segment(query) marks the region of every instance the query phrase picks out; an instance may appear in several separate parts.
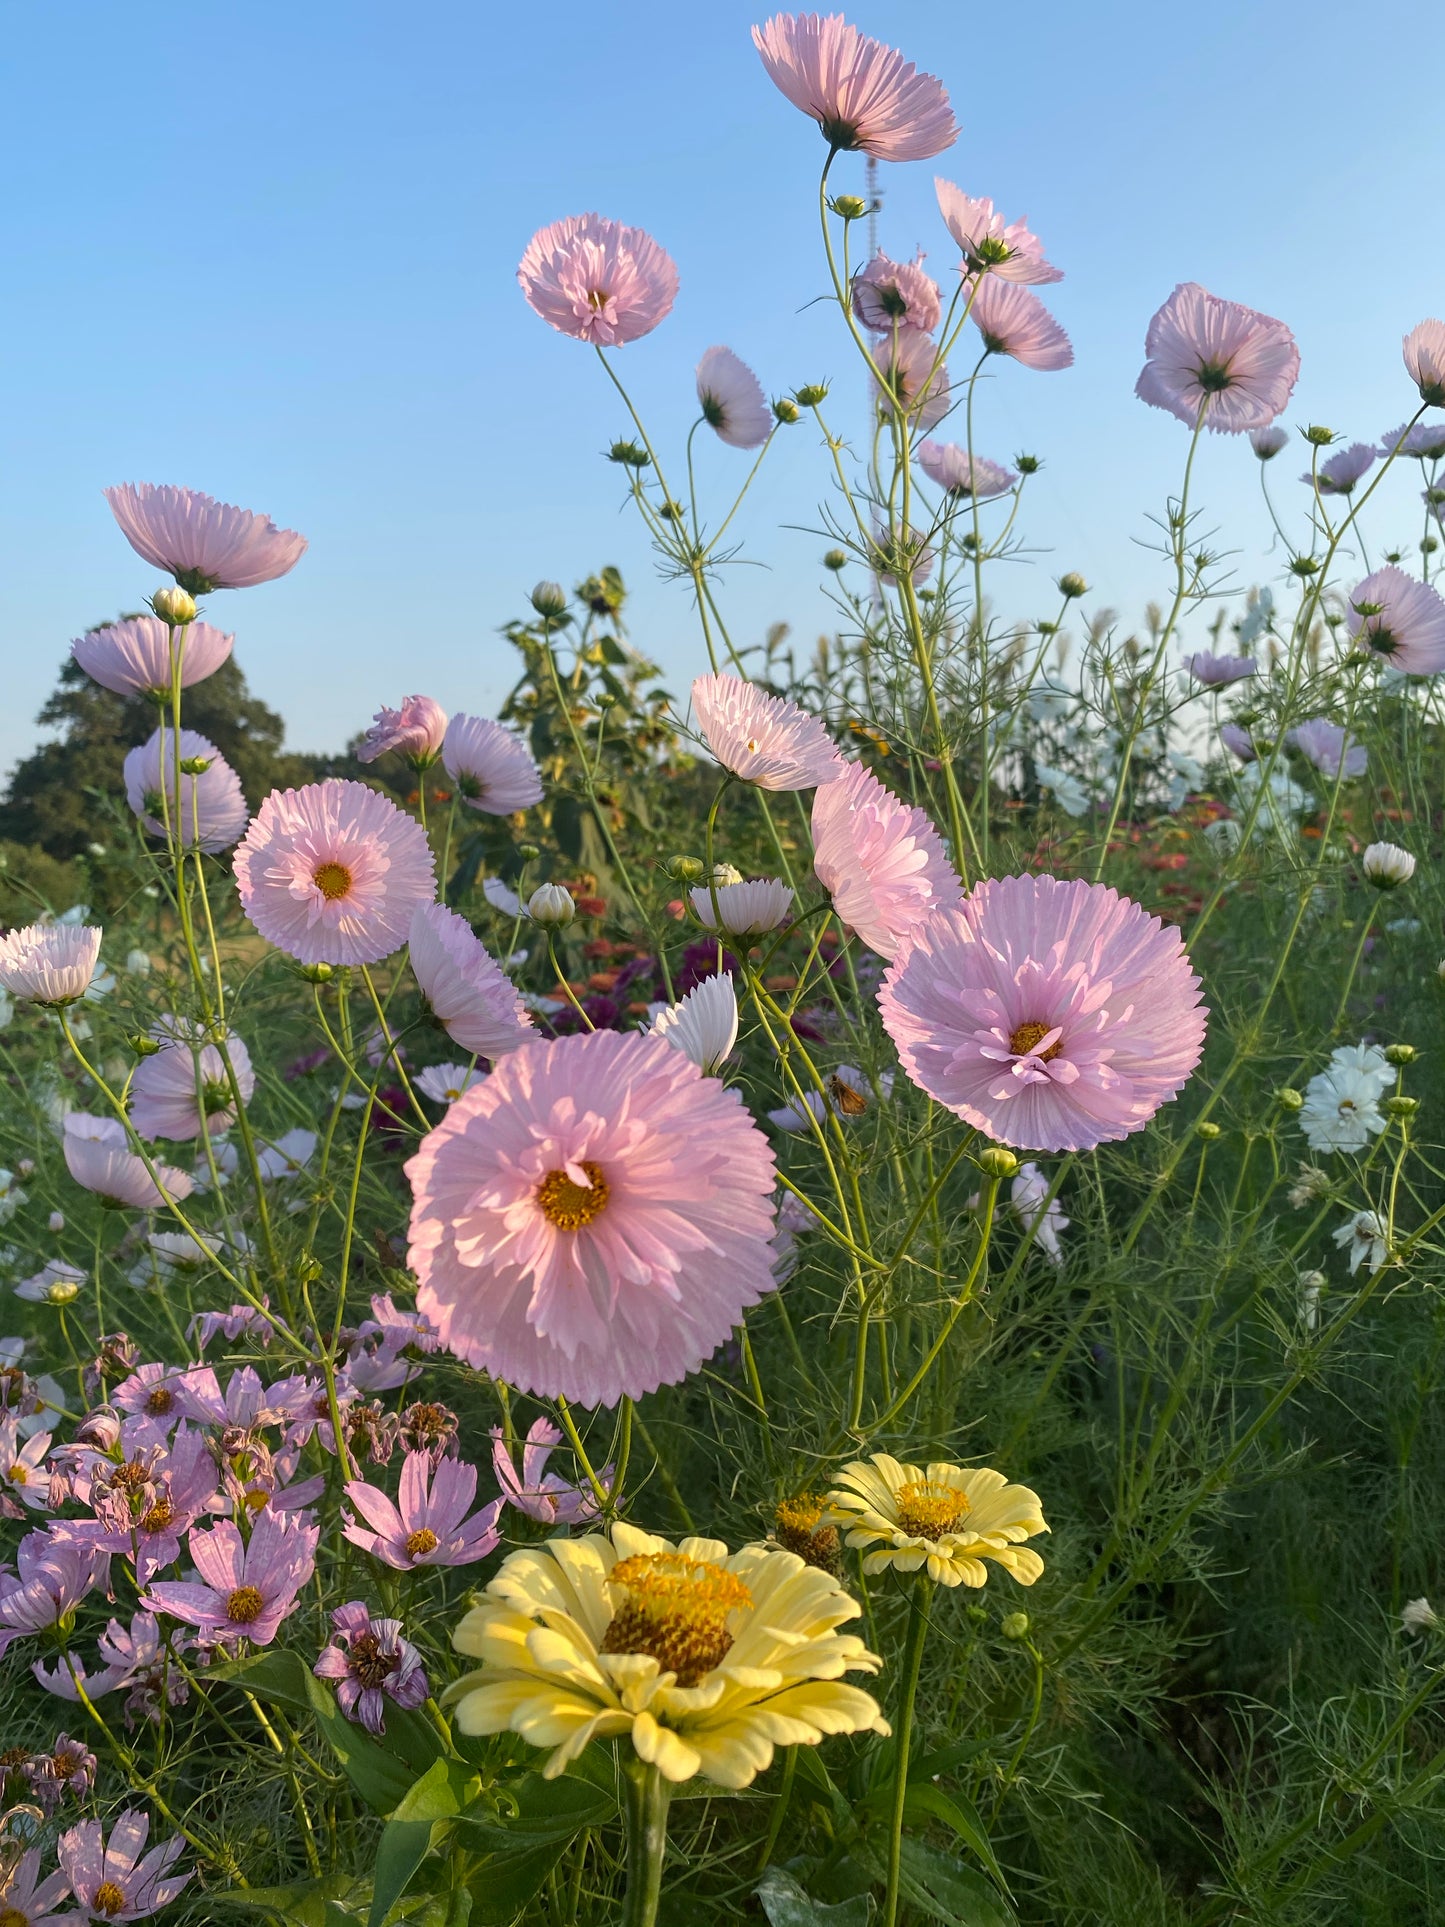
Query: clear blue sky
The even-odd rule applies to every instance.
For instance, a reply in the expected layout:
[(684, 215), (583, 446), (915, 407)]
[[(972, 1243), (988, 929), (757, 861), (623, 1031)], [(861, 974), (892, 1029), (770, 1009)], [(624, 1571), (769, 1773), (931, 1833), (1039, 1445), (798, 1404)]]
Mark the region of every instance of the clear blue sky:
[[(287, 715), (293, 745), (337, 748), (381, 703), (421, 689), (454, 708), (488, 709), (512, 679), (511, 653), (494, 632), (541, 575), (571, 581), (612, 560), (638, 588), (632, 635), (682, 684), (700, 657), (685, 598), (661, 584), (601, 449), (626, 425), (589, 352), (554, 334), (528, 311), (512, 278), (526, 239), (544, 221), (592, 208), (651, 229), (678, 261), (682, 291), (671, 319), (620, 361), (655, 433), (677, 448), (692, 413), (691, 368), (706, 345), (725, 341), (753, 364), (770, 392), (834, 376), (836, 416), (863, 425), (864, 393), (833, 319), (809, 304), (823, 287), (814, 209), (821, 138), (765, 79), (747, 31), (764, 10), (741, 1), (524, 6), (254, 0), (245, 7), (76, 1), (11, 10), (0, 244), (7, 284), (3, 385), (0, 770), (22, 752), (70, 637), (157, 586), (114, 528), (99, 490), (126, 478), (193, 485), (305, 531), (312, 550), (285, 582), (211, 599), (257, 692)], [(1131, 398), (1148, 315), (1182, 278), (1285, 318), (1299, 336), (1305, 367), (1290, 421), (1319, 420), (1371, 441), (1412, 410), (1397, 350), (1406, 327), (1445, 308), (1440, 132), (1425, 51), (1438, 43), (1438, 14), (1422, 0), (1224, 0), (1203, 8), (1119, 0), (989, 10), (953, 0), (865, 0), (848, 16), (946, 80), (964, 131), (938, 169), (1031, 222), (1069, 278), (1046, 295), (1074, 339), (1078, 365), (1061, 375), (1006, 368), (979, 407), (978, 447), (1003, 459), (1023, 446), (1047, 460), (1025, 522), (1044, 555), (1012, 573), (1002, 597), (1011, 614), (1053, 613), (1052, 575), (1082, 568), (1103, 600), (1135, 614), (1162, 582), (1134, 541), (1177, 478), (1187, 432)], [(733, 572), (725, 592), (740, 637), (785, 617), (807, 642), (826, 623), (817, 538), (778, 527), (815, 521), (827, 474), (810, 427), (798, 427), (770, 463), (743, 526), (759, 568)], [(1259, 576), (1256, 464), (1244, 444), (1221, 438), (1206, 448), (1201, 481), (1246, 582)], [(897, 256), (923, 245), (942, 278), (954, 265), (925, 163), (884, 169), (884, 244)], [(745, 458), (714, 444), (703, 462), (715, 501)], [(1414, 539), (1418, 512), (1402, 477), (1390, 533)], [(1300, 461), (1291, 450), (1271, 470), (1298, 513)]]

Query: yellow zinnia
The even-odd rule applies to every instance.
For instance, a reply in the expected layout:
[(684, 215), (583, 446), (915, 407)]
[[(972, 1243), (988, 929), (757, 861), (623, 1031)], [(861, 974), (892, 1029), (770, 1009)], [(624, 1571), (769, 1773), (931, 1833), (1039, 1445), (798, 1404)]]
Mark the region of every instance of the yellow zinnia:
[(849, 1463), (838, 1476), (838, 1486), (829, 1492), (826, 1518), (845, 1530), (848, 1547), (865, 1549), (863, 1570), (870, 1574), (892, 1567), (912, 1573), (926, 1566), (928, 1577), (940, 1585), (982, 1587), (987, 1579), (985, 1560), (997, 1563), (1023, 1585), (1032, 1585), (1043, 1571), (1043, 1560), (1020, 1542), (1048, 1530), (1038, 1496), (1028, 1488), (1008, 1483), (1003, 1474), (988, 1468), (969, 1469), (941, 1461), (922, 1467), (904, 1464), (887, 1454), (872, 1454), (869, 1460)]
[(455, 1646), (481, 1667), (446, 1692), (462, 1732), (479, 1735), (509, 1730), (551, 1753), (542, 1771), (554, 1778), (594, 1739), (628, 1735), (638, 1757), (674, 1783), (701, 1773), (723, 1787), (741, 1789), (770, 1764), (775, 1745), (815, 1744), (829, 1734), (889, 1730), (872, 1696), (840, 1680), (846, 1671), (876, 1672), (882, 1663), (856, 1636), (835, 1630), (862, 1610), (831, 1575), (782, 1550), (755, 1545), (732, 1555), (719, 1541), (693, 1537), (676, 1544), (618, 1522), (609, 1531), (513, 1552), (453, 1634)]

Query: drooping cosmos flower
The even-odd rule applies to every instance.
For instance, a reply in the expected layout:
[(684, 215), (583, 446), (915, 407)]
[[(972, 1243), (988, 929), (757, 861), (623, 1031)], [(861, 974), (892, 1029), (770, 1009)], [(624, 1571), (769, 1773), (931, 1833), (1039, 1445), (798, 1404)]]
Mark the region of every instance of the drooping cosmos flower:
[(885, 1453), (845, 1465), (827, 1496), (826, 1520), (844, 1532), (847, 1547), (864, 1550), (863, 1571), (872, 1574), (893, 1568), (908, 1574), (923, 1569), (936, 1585), (982, 1587), (988, 1576), (985, 1562), (993, 1562), (1024, 1586), (1032, 1585), (1043, 1572), (1043, 1559), (1022, 1542), (1048, 1530), (1038, 1496), (1029, 1488), (1008, 1483), (1003, 1474), (988, 1468), (968, 1469), (945, 1461), (919, 1466), (902, 1463)]
[(990, 199), (971, 199), (947, 179), (934, 179), (938, 205), (948, 230), (963, 254), (965, 270), (974, 274), (986, 274), (1018, 283), (1040, 285), (1062, 281), (1064, 272), (1046, 261), (1042, 244), (1023, 220), (1007, 224)]
[(703, 418), (725, 444), (744, 449), (757, 448), (766, 442), (775, 424), (760, 384), (750, 368), (727, 347), (719, 345), (707, 348), (696, 368), (696, 390)]
[(790, 102), (818, 123), (831, 149), (863, 151), (889, 161), (926, 160), (950, 147), (959, 135), (946, 92), (935, 76), (920, 73), (895, 50), (861, 34), (839, 15), (777, 15), (751, 33), (769, 76)]
[(1038, 371), (1057, 371), (1071, 366), (1074, 358), (1069, 337), (1036, 296), (1019, 283), (988, 275), (982, 276), (973, 292), (968, 316), (978, 326), (987, 353), (1006, 355)]
[(1242, 762), (1249, 763), (1255, 761), (1257, 752), (1249, 731), (1243, 726), (1230, 721), (1220, 725), (1219, 736), (1225, 748)]
[(155, 1179), (142, 1159), (130, 1151), (124, 1127), (116, 1120), (71, 1111), (64, 1119), (64, 1154), (71, 1177), (108, 1203), (119, 1208), (151, 1210), (186, 1199), (195, 1187), (190, 1174), (154, 1160)]
[(309, 545), (301, 534), (279, 528), (270, 518), (221, 502), (201, 492), (174, 486), (123, 484), (103, 491), (115, 518), (132, 549), (155, 566), (167, 571), (192, 595), (204, 595), (220, 589), (251, 587), (280, 577), (292, 570)]
[(1385, 435), (1380, 442), (1378, 452), (1383, 457), (1398, 455), (1426, 461), (1435, 461), (1445, 458), (1445, 422), (1438, 419), (1411, 424), (1404, 424)]
[(705, 977), (677, 1003), (659, 1011), (652, 1021), (650, 1034), (659, 1037), (709, 1075), (715, 1074), (736, 1044), (739, 1021), (737, 1002), (731, 974), (724, 972)]
[(851, 926), (868, 946), (889, 959), (895, 957), (911, 930), (930, 912), (957, 901), (962, 890), (936, 829), (924, 810), (904, 804), (862, 764), (851, 764), (840, 781), (816, 793), (812, 815), (815, 870), (843, 924)]
[(465, 919), (440, 903), (425, 903), (414, 910), (408, 935), (410, 964), (433, 1015), (455, 1044), (468, 1052), (493, 1061), (535, 1035), (530, 1016), (516, 988), (480, 942)]
[(453, 1352), (521, 1389), (598, 1406), (677, 1382), (723, 1344), (748, 1307), (771, 1290), (773, 1154), (738, 1097), (655, 1037), (601, 1031), (527, 1044), (453, 1105), (405, 1168), (413, 1189), (409, 1261), (420, 1282), (416, 1301)]
[(548, 224), (533, 235), (518, 266), (517, 277), (529, 307), (558, 331), (598, 347), (621, 346), (651, 332), (669, 314), (676, 297), (679, 276), (671, 258), (646, 231), (589, 213)]
[(450, 719), (443, 744), (442, 761), (464, 801), (475, 810), (492, 815), (507, 815), (540, 802), (543, 792), (542, 777), (524, 743), (496, 721), (460, 713)]
[(936, 559), (936, 552), (924, 532), (911, 525), (905, 528), (901, 523), (887, 524), (876, 520), (869, 562), (883, 584), (895, 588), (902, 579), (910, 580), (915, 588), (929, 581)]
[[(600, 1511), (596, 1495), (588, 1482), (571, 1483), (545, 1469), (550, 1458), (562, 1439), (561, 1433), (544, 1416), (533, 1421), (523, 1446), (521, 1473), (517, 1472), (500, 1427), (492, 1427), (494, 1476), (507, 1504), (546, 1525), (587, 1523)], [(605, 1490), (610, 1490), (613, 1468), (609, 1465), (599, 1472), (599, 1481)]]
[(734, 1554), (720, 1541), (691, 1537), (676, 1545), (619, 1521), (608, 1533), (552, 1542), (512, 1553), (453, 1635), (456, 1648), (481, 1666), (447, 1690), (461, 1732), (476, 1735), (510, 1731), (550, 1753), (542, 1774), (555, 1778), (594, 1739), (626, 1738), (637, 1756), (674, 1784), (701, 1774), (718, 1785), (740, 1790), (770, 1765), (776, 1745), (816, 1744), (830, 1734), (889, 1730), (873, 1697), (842, 1680), (845, 1672), (876, 1672), (882, 1663), (856, 1636), (836, 1630), (862, 1611), (833, 1576), (786, 1551), (755, 1545)]
[(1137, 1131), (1184, 1086), (1203, 1052), (1206, 1017), (1180, 934), (1108, 887), (1041, 876), (1016, 876), (981, 881), (959, 907), (936, 912), (915, 927), (879, 991), (880, 1010), (907, 1074), (929, 1095), (999, 1142), (1034, 1151), (1083, 1150)]
[[(72, 658), (97, 684), (123, 695), (169, 696), (172, 686), (172, 656), (169, 625), (152, 615), (141, 615), (92, 630), (71, 642)], [(181, 688), (191, 687), (213, 674), (230, 657), (235, 637), (197, 620), (176, 636)]]
[(179, 807), (176, 801), (176, 739), (173, 731), (157, 729), (149, 740), (127, 753), (124, 766), (125, 798), (151, 836), (161, 837), (178, 833), (186, 850), (228, 851), (251, 819), (239, 777), (214, 744), (191, 729), (182, 729), (179, 747), (181, 764)]
[(1406, 674), (1431, 675), (1445, 671), (1445, 601), (1436, 589), (1393, 565), (1386, 565), (1363, 580), (1349, 593), (1348, 631), (1360, 645), (1387, 661), (1390, 667)]
[(948, 413), (951, 399), (947, 366), (938, 361), (939, 349), (932, 336), (908, 328), (886, 337), (875, 346), (874, 360), (883, 381), (882, 400), (924, 432), (932, 429)]
[(1307, 486), (1316, 487), (1321, 495), (1349, 496), (1376, 459), (1376, 451), (1372, 445), (1355, 442), (1319, 464), (1317, 475), (1307, 471), (1299, 477)]
[(367, 964), (379, 961), (406, 943), (413, 910), (435, 896), (434, 858), (422, 827), (383, 795), (359, 782), (333, 780), (270, 794), (263, 803), (236, 852), (234, 864), (242, 908), (258, 931), (278, 948), (303, 963)]
[(0, 985), (11, 998), (58, 1007), (83, 999), (95, 975), (102, 932), (99, 927), (57, 924), (24, 926), (0, 936)]
[(474, 1563), (487, 1555), (498, 1542), (496, 1522), (503, 1501), (499, 1498), (467, 1517), (477, 1491), (477, 1467), (446, 1455), (435, 1462), (428, 1451), (410, 1451), (403, 1462), (397, 1504), (377, 1488), (360, 1480), (345, 1483), (344, 1494), (366, 1523), (347, 1520), (344, 1536), (395, 1569), (408, 1570), (420, 1566), (450, 1566)]
[(1300, 357), (1294, 338), (1284, 323), (1243, 306), (1211, 295), (1196, 283), (1180, 284), (1152, 318), (1146, 335), (1146, 362), (1135, 388), (1140, 399), (1173, 414), (1192, 428), (1202, 415), (1206, 427), (1218, 433), (1240, 433), (1268, 426), (1287, 406), (1299, 373)]
[(44, 1530), (27, 1533), (16, 1550), (16, 1578), (6, 1575), (0, 1586), (0, 1657), (15, 1639), (55, 1627), (68, 1618), (94, 1587), (105, 1582), (109, 1571), (109, 1555), (101, 1547), (76, 1539), (61, 1539)]
[(1365, 879), (1381, 889), (1390, 889), (1409, 882), (1416, 871), (1416, 858), (1408, 851), (1393, 843), (1381, 841), (1367, 846), (1361, 858), (1361, 869)]
[[(255, 1075), (246, 1046), (235, 1034), (227, 1034), (225, 1058), (216, 1044), (167, 1041), (160, 1050), (139, 1059), (132, 1077), (129, 1113), (137, 1134), (145, 1138), (190, 1139), (208, 1132), (219, 1135), (236, 1123), (235, 1097), (227, 1073), (227, 1057), (241, 1101), (248, 1104), (254, 1092)], [(173, 1029), (161, 1034), (174, 1037)]]
[(1432, 406), (1445, 406), (1445, 323), (1437, 319), (1427, 319), (1416, 326), (1403, 340), (1402, 350), (1404, 362), (1411, 379), (1416, 383), (1423, 401)]
[[(782, 923), (791, 911), (793, 895), (791, 888), (778, 879), (753, 879), (718, 885), (701, 885), (690, 890), (691, 904), (700, 921), (710, 929), (720, 928), (733, 936), (761, 935)], [(713, 906), (714, 895), (717, 903), (716, 921)], [(819, 795), (833, 786), (825, 785)]]
[(1372, 1274), (1385, 1264), (1389, 1256), (1389, 1243), (1385, 1225), (1376, 1212), (1367, 1209), (1357, 1213), (1332, 1233), (1335, 1244), (1348, 1254), (1348, 1269), (1353, 1276), (1364, 1264)]
[(978, 456), (971, 456), (962, 446), (929, 440), (921, 443), (916, 451), (920, 465), (932, 481), (952, 495), (985, 500), (1007, 492), (1019, 479), (1016, 473)]
[(1356, 1152), (1366, 1149), (1371, 1138), (1382, 1134), (1387, 1123), (1378, 1105), (1394, 1081), (1394, 1074), (1382, 1050), (1374, 1046), (1337, 1048), (1325, 1070), (1310, 1078), (1304, 1093), (1304, 1102), (1296, 1118), (1312, 1150)]
[(912, 262), (896, 262), (880, 251), (854, 278), (852, 286), (853, 313), (864, 328), (884, 335), (904, 326), (927, 334), (938, 326), (942, 312), (939, 286), (922, 268), (922, 253)]
[(1258, 669), (1257, 658), (1199, 651), (1183, 658), (1183, 666), (1194, 679), (1207, 687), (1223, 687), (1256, 674)]
[(1249, 439), (1254, 452), (1262, 463), (1271, 460), (1287, 446), (1289, 439), (1287, 431), (1277, 426), (1249, 430)]
[(445, 1064), (437, 1066), (430, 1066), (415, 1075), (413, 1081), (417, 1090), (434, 1102), (451, 1104), (484, 1075), (483, 1071), (460, 1064)]
[(411, 695), (404, 698), (399, 709), (383, 707), (378, 710), (356, 751), (357, 760), (365, 764), (373, 763), (390, 751), (396, 751), (414, 768), (420, 771), (432, 766), (440, 756), (448, 725), (447, 713), (432, 698), (422, 695)]
[(709, 748), (723, 767), (743, 780), (770, 791), (800, 790), (830, 783), (843, 773), (840, 755), (823, 722), (794, 704), (730, 673), (699, 676), (692, 685), (691, 704)]
[(1348, 736), (1344, 727), (1322, 718), (1313, 718), (1302, 723), (1287, 733), (1286, 742), (1297, 749), (1321, 773), (1331, 778), (1339, 777), (1342, 760), (1344, 776), (1349, 779), (1363, 775), (1368, 765), (1368, 751), (1354, 737)]
[(383, 1617), (374, 1619), (365, 1603), (353, 1600), (331, 1611), (334, 1635), (312, 1668), (317, 1677), (336, 1682), (337, 1702), (343, 1715), (377, 1736), (385, 1733), (385, 1702), (389, 1699), (402, 1708), (421, 1706), (431, 1691), (420, 1652), (402, 1635), (400, 1619)]
[(228, 1646), (245, 1637), (255, 1646), (270, 1644), (312, 1573), (319, 1528), (266, 1505), (255, 1520), (248, 1543), (230, 1520), (221, 1520), (207, 1532), (191, 1531), (187, 1547), (198, 1574), (198, 1581), (154, 1581), (140, 1601), (148, 1608), (197, 1627), (211, 1641)]
[(1054, 1264), (1062, 1264), (1063, 1256), (1058, 1233), (1069, 1225), (1070, 1221), (1064, 1214), (1056, 1198), (1049, 1199), (1050, 1182), (1034, 1161), (1028, 1161), (1021, 1165), (1011, 1184), (1010, 1207), (1025, 1231), (1033, 1231), (1036, 1244)]

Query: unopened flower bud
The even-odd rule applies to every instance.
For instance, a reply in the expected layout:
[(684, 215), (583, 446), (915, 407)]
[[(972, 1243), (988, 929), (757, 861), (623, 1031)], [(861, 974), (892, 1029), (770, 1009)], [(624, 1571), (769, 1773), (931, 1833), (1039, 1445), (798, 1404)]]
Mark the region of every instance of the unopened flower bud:
[(794, 399), (800, 408), (815, 408), (821, 405), (829, 392), (827, 384), (805, 384), (794, 391)]
[(1029, 1616), (1025, 1612), (1015, 1611), (1006, 1615), (1001, 1622), (1000, 1630), (1004, 1638), (1013, 1641), (1021, 1641), (1027, 1638), (1030, 1626)]
[(834, 573), (840, 572), (847, 564), (849, 558), (845, 550), (838, 548), (834, 548), (826, 552), (823, 558), (823, 566)]
[(1421, 539), (1419, 546), (1421, 553), (1427, 555), (1435, 553), (1439, 546), (1437, 541), (1433, 536), (1427, 535)]
[(1315, 558), (1304, 555), (1298, 555), (1291, 560), (1289, 567), (1292, 574), (1301, 578), (1308, 578), (1319, 572), (1320, 564)]
[(1401, 1621), (1403, 1630), (1410, 1633), (1435, 1630), (1441, 1622), (1426, 1596), (1409, 1600), (1401, 1611)]
[(801, 419), (798, 404), (791, 398), (781, 397), (773, 400), (772, 409), (776, 420), (781, 424), (792, 425)]
[(965, 1615), (974, 1625), (981, 1626), (988, 1624), (988, 1612), (985, 1607), (975, 1604), (969, 1604), (965, 1609)]
[(213, 759), (206, 757), (197, 756), (181, 758), (179, 766), (182, 775), (197, 776), (204, 773), (210, 768)]
[(1076, 572), (1069, 572), (1060, 577), (1057, 585), (1061, 594), (1067, 599), (1077, 599), (1086, 594), (1088, 586), (1083, 576)]
[(162, 1041), (147, 1033), (140, 1032), (128, 1035), (126, 1041), (130, 1049), (139, 1057), (147, 1057), (157, 1053), (164, 1047)]
[(198, 608), (193, 597), (184, 589), (178, 586), (167, 586), (157, 590), (151, 599), (151, 606), (155, 615), (170, 626), (175, 627), (187, 625), (195, 619)]
[(48, 1220), (48, 1229), (51, 1234), (59, 1234), (65, 1230), (65, 1218), (63, 1213), (57, 1210), (50, 1212)]
[(667, 521), (682, 521), (685, 512), (681, 504), (674, 500), (669, 499), (660, 504), (657, 511), (660, 517)]
[(1017, 471), (1022, 475), (1031, 475), (1039, 472), (1042, 465), (1041, 458), (1025, 453), (1019, 453), (1014, 458), (1014, 464)]
[(855, 195), (846, 194), (833, 197), (830, 203), (831, 211), (846, 221), (854, 221), (862, 218), (868, 213), (868, 206), (865, 200)]
[(1283, 1087), (1274, 1092), (1275, 1100), (1283, 1110), (1293, 1113), (1298, 1111), (1302, 1108), (1304, 1100), (1303, 1095), (1296, 1089), (1289, 1087)]
[(540, 850), (537, 845), (530, 843), (517, 845), (517, 853), (524, 862), (533, 862), (540, 856)]
[(1304, 438), (1309, 444), (1319, 447), (1329, 446), (1335, 439), (1334, 431), (1321, 425), (1311, 425), (1302, 430)]
[(118, 1441), (120, 1433), (120, 1418), (113, 1408), (101, 1405), (85, 1415), (77, 1426), (74, 1435), (75, 1442), (107, 1453)]
[(333, 968), (329, 963), (318, 962), (300, 965), (300, 975), (306, 980), (314, 984), (321, 984), (330, 981), (333, 975)]
[(532, 920), (545, 927), (561, 927), (571, 923), (576, 907), (570, 893), (560, 885), (548, 883), (540, 886), (532, 894), (527, 903), (527, 911)]
[(1402, 847), (1386, 842), (1379, 842), (1369, 845), (1363, 855), (1361, 865), (1364, 878), (1380, 890), (1392, 889), (1410, 881), (1416, 869), (1416, 858)]
[(23, 1179), (27, 1179), (33, 1176), (36, 1168), (34, 1161), (28, 1158), (23, 1158), (18, 1161), (16, 1168), (18, 1175)]
[(1404, 1095), (1392, 1095), (1383, 1099), (1380, 1107), (1386, 1116), (1403, 1121), (1413, 1117), (1419, 1108), (1419, 1099)]
[(1222, 1135), (1222, 1127), (1211, 1120), (1199, 1120), (1195, 1126), (1195, 1132), (1198, 1137), (1206, 1141), (1215, 1141)]
[(712, 885), (719, 887), (741, 883), (744, 879), (741, 871), (731, 864), (724, 862), (714, 863), (709, 880)]
[(1019, 1160), (1011, 1150), (1002, 1146), (991, 1146), (981, 1153), (978, 1160), (980, 1168), (990, 1177), (1001, 1180), (1013, 1177), (1019, 1169)]
[(560, 584), (549, 580), (541, 580), (533, 588), (530, 595), (531, 604), (537, 613), (547, 619), (553, 619), (565, 613), (567, 606), (567, 597)]
[(615, 463), (640, 469), (650, 465), (650, 458), (645, 449), (630, 441), (620, 440), (611, 444), (608, 459)]
[(1419, 1054), (1414, 1046), (1405, 1042), (1391, 1044), (1385, 1047), (1385, 1057), (1390, 1064), (1397, 1067), (1403, 1067), (1413, 1062)]
[(703, 876), (705, 866), (701, 860), (692, 856), (678, 855), (669, 859), (664, 866), (665, 873), (672, 879), (683, 884), (694, 884)]

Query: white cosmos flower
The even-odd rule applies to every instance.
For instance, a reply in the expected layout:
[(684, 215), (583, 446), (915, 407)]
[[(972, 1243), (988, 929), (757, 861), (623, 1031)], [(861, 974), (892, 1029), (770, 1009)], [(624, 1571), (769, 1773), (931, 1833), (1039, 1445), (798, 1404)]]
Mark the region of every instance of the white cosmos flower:
[(1035, 773), (1040, 786), (1049, 792), (1054, 802), (1065, 814), (1076, 818), (1085, 815), (1089, 808), (1089, 793), (1076, 778), (1052, 765), (1036, 763)]
[(682, 1053), (706, 1074), (714, 1074), (733, 1049), (737, 1039), (739, 1019), (736, 997), (731, 975), (725, 971), (702, 979), (682, 1000), (656, 1014), (650, 1033), (661, 1038), (671, 1047)]
[(1366, 1264), (1371, 1274), (1382, 1267), (1388, 1256), (1388, 1244), (1384, 1226), (1377, 1213), (1371, 1210), (1364, 1210), (1355, 1214), (1333, 1233), (1335, 1244), (1348, 1253), (1348, 1267), (1351, 1274), (1357, 1273), (1362, 1264)]
[[(793, 899), (792, 889), (779, 879), (753, 879), (742, 881), (696, 887), (690, 893), (692, 905), (701, 922), (710, 929), (720, 928), (734, 936), (761, 935), (777, 927), (789, 914)], [(713, 909), (713, 895), (717, 898), (717, 921)]]
[(1401, 1612), (1402, 1630), (1412, 1633), (1432, 1630), (1439, 1625), (1438, 1616), (1426, 1597), (1418, 1597), (1407, 1602)]
[(1378, 1080), (1367, 1071), (1333, 1063), (1309, 1081), (1298, 1117), (1301, 1128), (1312, 1150), (1354, 1152), (1364, 1150), (1372, 1137), (1382, 1134), (1386, 1121), (1377, 1104), (1382, 1093)]
[(524, 917), (526, 913), (519, 896), (499, 878), (490, 877), (483, 880), (482, 891), (487, 904), (502, 914), (518, 918)]
[(1388, 842), (1376, 842), (1367, 847), (1362, 856), (1362, 871), (1367, 881), (1382, 889), (1390, 889), (1409, 882), (1415, 873), (1416, 859), (1411, 853), (1399, 846)]
[(1010, 1202), (1011, 1208), (1026, 1232), (1037, 1226), (1035, 1242), (1055, 1265), (1062, 1264), (1063, 1256), (1058, 1233), (1071, 1222), (1063, 1213), (1057, 1199), (1048, 1199), (1050, 1181), (1032, 1160), (1021, 1165), (1011, 1184)]
[(429, 1067), (417, 1074), (414, 1080), (417, 1089), (434, 1102), (451, 1104), (474, 1084), (482, 1081), (483, 1073), (464, 1064), (450, 1063)]

